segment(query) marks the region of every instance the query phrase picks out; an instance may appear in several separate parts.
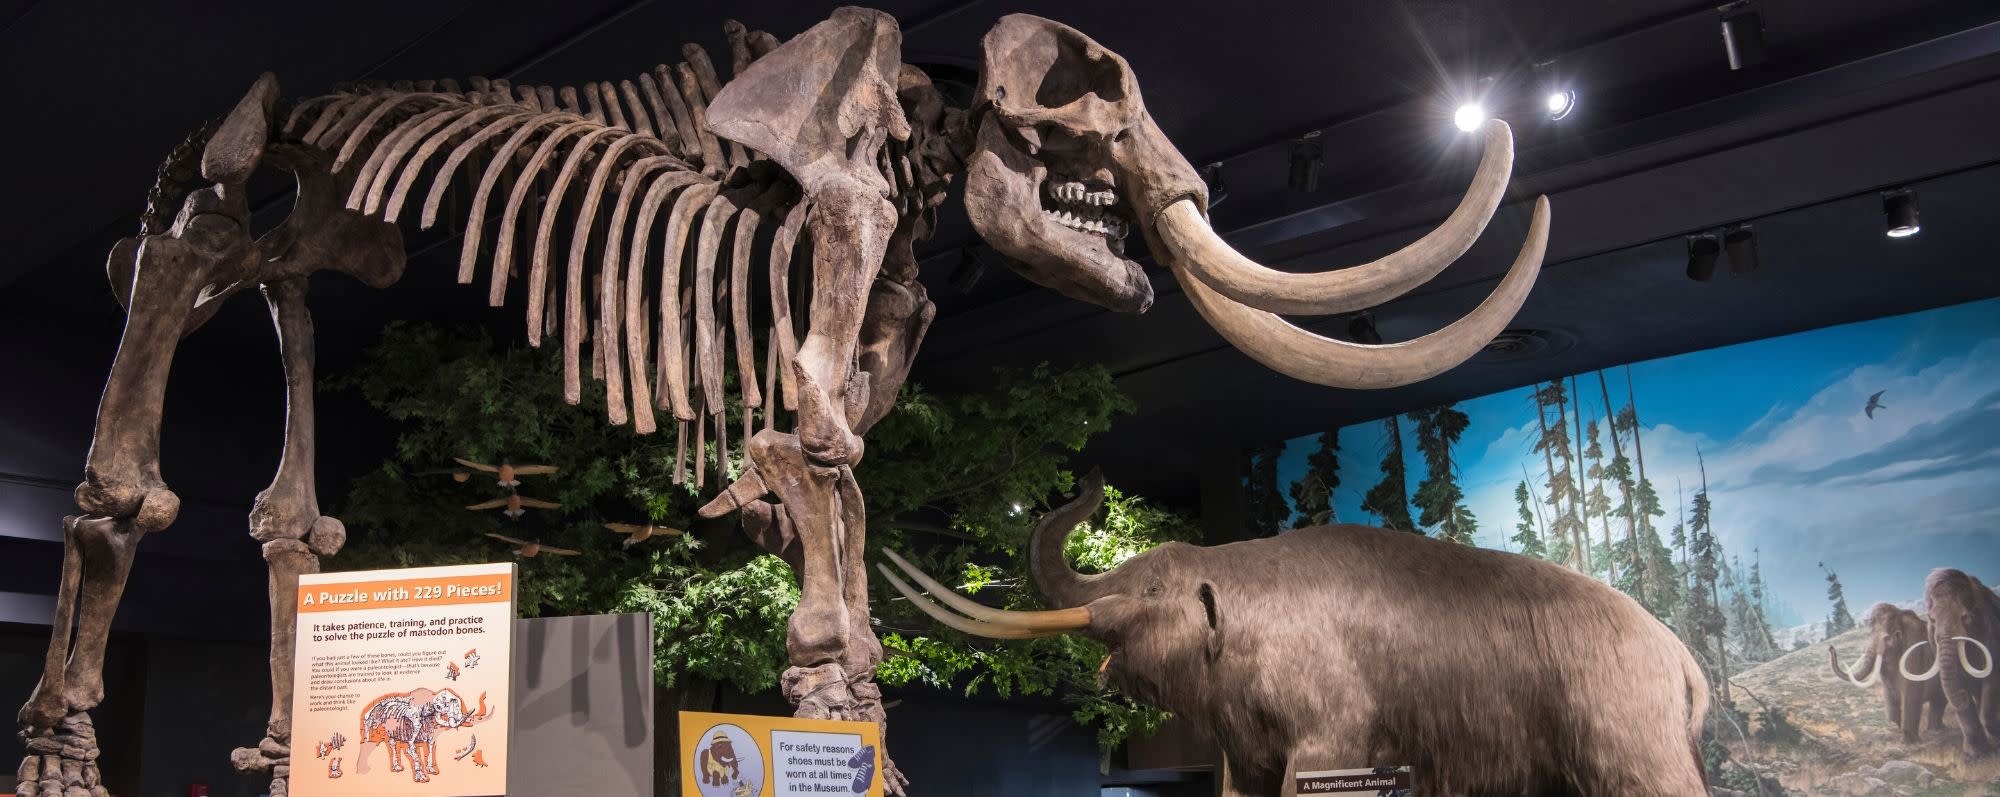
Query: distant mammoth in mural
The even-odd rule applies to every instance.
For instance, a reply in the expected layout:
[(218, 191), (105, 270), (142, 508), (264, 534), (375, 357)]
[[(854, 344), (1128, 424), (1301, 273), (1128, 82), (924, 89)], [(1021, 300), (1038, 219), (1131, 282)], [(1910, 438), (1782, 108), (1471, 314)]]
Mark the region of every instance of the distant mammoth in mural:
[(463, 699), (452, 689), (435, 690), (420, 688), (409, 692), (384, 695), (366, 705), (362, 713), (355, 771), (363, 775), (369, 774), (368, 757), (375, 746), (385, 744), (389, 746), (391, 772), (402, 772), (404, 759), (408, 759), (413, 782), (429, 782), (430, 776), (439, 774), (436, 751), (438, 731), (472, 726), (492, 717), (482, 692), (477, 710), (469, 713)]
[[(1917, 743), (1921, 724), (1928, 715), (1927, 726), (1940, 729), (1946, 702), (1942, 686), (1935, 680), (1914, 680), (1905, 676), (1904, 661), (1907, 656), (1916, 667), (1931, 667), (1935, 657), (1928, 647), (1930, 624), (1917, 613), (1886, 603), (1877, 603), (1868, 613), (1866, 622), (1870, 631), (1867, 646), (1853, 670), (1844, 668), (1834, 647), (1828, 646), (1832, 667), (1837, 676), (1863, 689), (1880, 686), (1884, 696), (1888, 719), (1899, 728), (1906, 743)], [(1884, 666), (1893, 661), (1898, 666)]]
[(1004, 640), (1077, 632), (1099, 640), (1111, 649), (1100, 673), (1121, 691), (1193, 721), (1215, 738), (1226, 756), (1233, 795), (1279, 795), (1289, 775), (1303, 769), (1411, 765), (1422, 794), (1651, 795), (1689, 797), (1706, 793), (1697, 740), (1708, 703), (1708, 687), (1696, 662), (1676, 636), (1632, 599), (1584, 575), (1522, 556), (1369, 527), (1324, 525), (1210, 548), (1167, 542), (1101, 575), (1079, 575), (1063, 560), (1064, 539), (1102, 503), (1102, 477), (1090, 475), (1074, 500), (1045, 516), (1034, 533), (1029, 553), (1035, 584), (1055, 610), (1023, 613), (989, 608), (954, 593), (891, 553), (904, 573), (961, 616), (931, 602), (886, 567), (881, 570), (899, 592), (934, 619), (968, 633)]
[[(1962, 752), (1968, 759), (1990, 755), (2000, 734), (2000, 677), (1994, 677), (1994, 650), (2000, 650), (2000, 597), (1978, 579), (1956, 569), (1942, 568), (1933, 571), (1926, 580), (1925, 598), (1931, 622), (1930, 638), (1903, 655), (1902, 676), (1913, 681), (1938, 681), (1957, 718), (1963, 738)], [(1935, 649), (1935, 657), (1929, 670), (1914, 674), (1908, 669), (1910, 655), (1926, 647)]]

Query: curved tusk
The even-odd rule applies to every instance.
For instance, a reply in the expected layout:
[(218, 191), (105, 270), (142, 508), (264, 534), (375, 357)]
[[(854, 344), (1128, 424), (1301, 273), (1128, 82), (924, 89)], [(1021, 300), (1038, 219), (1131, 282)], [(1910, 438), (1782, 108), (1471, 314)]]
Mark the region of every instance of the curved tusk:
[(1363, 345), (1330, 339), (1299, 328), (1273, 314), (1228, 299), (1188, 272), (1181, 253), (1174, 252), (1168, 261), (1197, 310), (1226, 339), (1249, 356), (1275, 370), (1301, 380), (1336, 388), (1379, 389), (1404, 385), (1432, 377), (1462, 363), (1493, 340), (1513, 318), (1533, 287), (1546, 246), (1549, 223), (1549, 208), (1546, 196), (1537, 198), (1526, 242), (1501, 284), (1472, 312), (1442, 329), (1411, 341), (1382, 345)]
[(930, 600), (923, 597), (885, 566), (878, 564), (877, 568), (890, 582), (892, 587), (921, 611), (944, 625), (971, 635), (997, 639), (1030, 639), (1055, 635), (1061, 633), (1057, 631), (1034, 631), (1026, 629), (994, 625), (967, 619), (951, 613)]
[[(1968, 674), (1975, 678), (1985, 678), (1993, 672), (1994, 662), (1992, 653), (1984, 644), (1975, 639), (1962, 636), (1956, 636), (1952, 638), (1959, 641), (1960, 659), (1960, 665)], [(1969, 663), (1966, 648), (1967, 642), (1976, 647), (1981, 651), (1986, 664), (1983, 669), (1974, 669)]]
[(1940, 669), (1941, 657), (1934, 659), (1930, 669), (1921, 674), (1912, 674), (1907, 668), (1907, 661), (1910, 655), (1923, 646), (1930, 643), (1927, 641), (1919, 641), (1906, 650), (1899, 660), (1898, 668), (1900, 673), (1905, 680), (1919, 682), (1930, 680), (1938, 675)]
[(1366, 264), (1317, 273), (1293, 273), (1270, 269), (1240, 254), (1221, 239), (1192, 202), (1170, 205), (1157, 220), (1157, 234), (1170, 251), (1175, 252), (1188, 270), (1221, 295), (1250, 307), (1281, 314), (1302, 315), (1345, 313), (1377, 306), (1435, 277), (1468, 250), (1484, 230), (1505, 193), (1510, 177), (1513, 155), (1512, 133), (1505, 122), (1494, 118), (1486, 124), (1484, 154), (1471, 185), (1458, 206), (1444, 222), (1422, 238), (1378, 260)]
[(1846, 673), (1847, 679), (1856, 686), (1862, 688), (1868, 688), (1874, 686), (1879, 680), (1882, 663), (1879, 657), (1875, 659), (1875, 665), (1871, 670), (1865, 679), (1857, 679), (1852, 672)]
[(938, 601), (963, 614), (982, 622), (1037, 631), (1070, 631), (1087, 627), (1090, 621), (1090, 610), (1084, 607), (1043, 611), (1009, 611), (986, 606), (966, 598), (931, 578), (892, 550), (884, 548), (883, 552), (900, 569)]

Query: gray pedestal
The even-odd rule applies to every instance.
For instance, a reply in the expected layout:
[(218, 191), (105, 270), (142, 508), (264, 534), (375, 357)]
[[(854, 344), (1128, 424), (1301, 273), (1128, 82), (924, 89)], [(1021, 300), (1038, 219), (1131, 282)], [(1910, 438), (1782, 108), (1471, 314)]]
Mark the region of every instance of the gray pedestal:
[(510, 796), (589, 795), (608, 797), (650, 797), (653, 780), (654, 687), (650, 614), (519, 619), (515, 627), (511, 760), (508, 776)]

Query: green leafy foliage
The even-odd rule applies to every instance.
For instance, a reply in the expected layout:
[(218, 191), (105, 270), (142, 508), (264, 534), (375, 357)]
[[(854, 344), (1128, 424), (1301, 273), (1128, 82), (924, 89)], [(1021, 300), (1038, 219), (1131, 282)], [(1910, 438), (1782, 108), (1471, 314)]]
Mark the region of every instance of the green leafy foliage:
[[(602, 387), (586, 379), (581, 404), (566, 404), (553, 351), (499, 349), (485, 334), (392, 324), (354, 373), (328, 381), (328, 390), (353, 390), (401, 427), (393, 451), (380, 467), (356, 480), (336, 513), (354, 533), (349, 548), (326, 562), (333, 569), (361, 569), (511, 560), (514, 547), (484, 535), (496, 533), (578, 550), (575, 557), (549, 555), (521, 560), (520, 606), (530, 616), (644, 611), (654, 615), (656, 677), (666, 686), (701, 678), (753, 692), (772, 689), (786, 664), (786, 623), (799, 598), (797, 579), (786, 564), (749, 544), (734, 521), (696, 522), (699, 497), (691, 486), (673, 484), (677, 443), (672, 423), (650, 436), (605, 421)], [(1067, 458), (1132, 406), (1101, 368), (1039, 368), (998, 372), (985, 390), (948, 396), (906, 386), (895, 409), (871, 433), (857, 476), (867, 496), (871, 549), (889, 545), (957, 587), (1010, 608), (1042, 608), (1024, 578), (1027, 535), (1050, 497), (1075, 489)], [(873, 602), (888, 655), (877, 680), (1002, 695), (1064, 695), (1107, 747), (1157, 727), (1165, 714), (1099, 688), (1094, 675), (1105, 649), (1086, 638), (1063, 636), (1006, 644), (971, 639), (933, 624), (877, 582)], [(1196, 536), (1188, 520), (1109, 487), (1105, 510), (1071, 538), (1070, 553), (1083, 569), (1105, 569), (1164, 540)], [(522, 478), (521, 494), (561, 503), (561, 510), (532, 510), (518, 521), (464, 507), (507, 495), (490, 474), (474, 473), (465, 482), (423, 471), (454, 467), (452, 458), (556, 465), (558, 474)], [(628, 546), (604, 522), (650, 523), (689, 531)], [(711, 443), (701, 457), (712, 469), (716, 450)]]

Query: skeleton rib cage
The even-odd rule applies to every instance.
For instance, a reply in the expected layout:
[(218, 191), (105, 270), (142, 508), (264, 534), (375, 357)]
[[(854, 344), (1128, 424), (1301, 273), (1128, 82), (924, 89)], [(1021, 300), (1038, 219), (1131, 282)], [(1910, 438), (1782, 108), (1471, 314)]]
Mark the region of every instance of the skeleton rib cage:
[[(431, 229), (443, 213), (463, 227), (458, 282), (471, 284), (488, 255), (488, 302), (500, 307), (526, 260), (526, 333), (531, 346), (561, 331), (565, 400), (580, 403), (583, 345), (589, 342), (590, 375), (604, 383), (609, 421), (645, 433), (656, 431), (655, 409), (670, 412), (681, 430), (674, 481), (687, 479), (688, 435), (693, 434), (695, 486), (703, 485), (705, 438), (715, 436), (718, 476), (727, 477), (729, 378), (734, 377), (746, 446), (758, 410), (769, 430), (779, 412), (798, 408), (791, 363), (803, 334), (811, 278), (794, 279), (794, 269), (811, 255), (805, 222), (811, 210), (790, 177), (762, 156), (707, 130), (706, 107), (722, 87), (704, 50), (690, 43), (683, 51), (688, 61), (618, 82), (556, 88), (471, 77), (467, 91), (451, 80), (359, 87), (299, 101), (283, 114), (278, 138), (323, 152), (346, 194), (346, 208), (392, 224), (414, 215), (420, 228)], [(891, 139), (876, 160), (901, 212), (922, 207), (908, 146)], [(760, 31), (735, 48), (736, 72), (777, 44)], [(759, 316), (757, 292), (768, 295), (768, 318)], [(732, 46), (743, 42), (739, 26), (731, 25)]]

